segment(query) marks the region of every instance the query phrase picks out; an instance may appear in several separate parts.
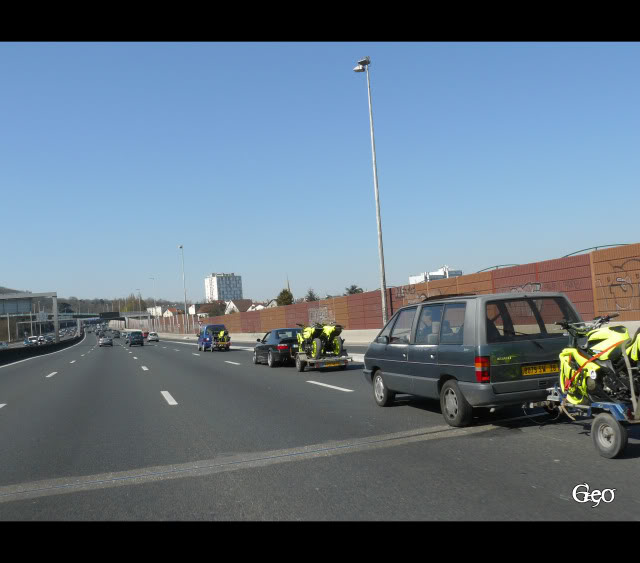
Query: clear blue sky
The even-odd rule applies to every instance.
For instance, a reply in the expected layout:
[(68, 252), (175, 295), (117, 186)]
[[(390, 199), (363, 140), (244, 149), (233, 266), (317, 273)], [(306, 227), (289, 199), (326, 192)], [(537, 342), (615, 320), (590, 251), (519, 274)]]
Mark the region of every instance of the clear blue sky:
[(352, 283), (371, 290), (380, 286), (366, 76), (352, 72), (358, 58), (369, 54), (387, 281), (388, 285), (406, 285), (409, 276), (447, 264), (468, 274), (496, 264), (529, 262), (558, 257), (589, 246), (639, 241), (640, 43), (5, 43), (0, 45), (0, 182), (3, 244), (0, 285), (34, 291), (56, 291), (62, 297), (121, 297), (140, 287), (144, 297), (153, 295), (151, 276), (156, 278), (156, 297), (182, 300), (182, 276), (178, 244), (184, 244), (188, 299), (204, 301), (204, 277), (213, 271), (242, 274), (245, 298), (274, 298), (289, 278), (295, 297), (302, 297), (310, 286), (319, 294), (341, 294)]

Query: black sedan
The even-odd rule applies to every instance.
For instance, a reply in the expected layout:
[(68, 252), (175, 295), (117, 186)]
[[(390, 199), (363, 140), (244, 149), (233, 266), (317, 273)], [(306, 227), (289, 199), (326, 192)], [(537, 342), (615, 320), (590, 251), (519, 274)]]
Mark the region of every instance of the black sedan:
[(301, 328), (283, 328), (279, 329), (274, 329), (266, 333), (262, 339), (258, 339), (254, 349), (253, 360), (253, 364), (266, 363), (272, 368), (285, 363), (295, 364), (295, 356), (298, 350), (297, 334), (300, 333)]

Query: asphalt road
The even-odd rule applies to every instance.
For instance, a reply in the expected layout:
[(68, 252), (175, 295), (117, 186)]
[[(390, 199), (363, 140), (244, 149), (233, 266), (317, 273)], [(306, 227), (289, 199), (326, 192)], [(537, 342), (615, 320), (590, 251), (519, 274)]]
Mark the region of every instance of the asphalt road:
[[(79, 344), (62, 351), (0, 368), (0, 520), (571, 520), (636, 520), (640, 518), (640, 434), (633, 429), (624, 459), (602, 459), (593, 449), (587, 424), (560, 422), (539, 425), (549, 417), (523, 418), (520, 408), (478, 418), (471, 428), (453, 429), (444, 424), (437, 402), (401, 396), (394, 407), (378, 408), (359, 365), (345, 371), (296, 371), (294, 367), (271, 368), (251, 363), (251, 351), (236, 348), (228, 352), (198, 352), (195, 343), (163, 341), (130, 348), (117, 338), (114, 347), (96, 348), (97, 339), (91, 333)], [(615, 489), (614, 501), (597, 505), (573, 501), (572, 489), (583, 482), (592, 489)]]

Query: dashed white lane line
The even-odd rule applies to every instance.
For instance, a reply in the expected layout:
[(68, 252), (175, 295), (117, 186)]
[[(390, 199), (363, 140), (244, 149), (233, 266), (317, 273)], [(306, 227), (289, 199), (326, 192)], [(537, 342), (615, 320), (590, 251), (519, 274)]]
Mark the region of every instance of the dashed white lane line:
[(148, 371), (148, 368), (145, 366), (141, 366), (142, 370), (147, 371)]
[(192, 355), (196, 356), (200, 356), (200, 354), (196, 353), (192, 353)]
[(7, 405), (5, 404), (0, 404), (0, 408), (2, 408)]
[(85, 355), (86, 354), (81, 354), (81, 357), (84, 357)]
[(174, 351), (178, 352), (181, 350), (177, 349), (174, 349)]
[(164, 349), (168, 348), (166, 347), (166, 346), (162, 348)]
[(54, 372), (50, 373), (50, 374), (45, 377), (48, 378), (49, 378), (57, 374), (59, 372)]
[(139, 359), (138, 358), (134, 356), (133, 359), (135, 360)]
[(168, 403), (168, 404), (173, 406), (178, 404), (173, 398), (170, 393), (166, 391), (162, 391), (161, 393), (165, 399)]
[(225, 361), (225, 363), (236, 365), (241, 365), (241, 364), (236, 362), (230, 361)]
[(307, 381), (307, 383), (309, 383), (318, 385), (338, 390), (346, 392), (353, 392), (353, 390), (348, 389), (334, 386), (314, 381)]
[(76, 362), (76, 360), (74, 360), (69, 363), (72, 364)]

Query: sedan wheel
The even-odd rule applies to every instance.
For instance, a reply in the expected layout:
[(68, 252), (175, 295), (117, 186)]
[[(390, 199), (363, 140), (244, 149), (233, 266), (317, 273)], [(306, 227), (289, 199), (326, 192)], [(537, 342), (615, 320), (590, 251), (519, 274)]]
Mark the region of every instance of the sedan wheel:
[(255, 350), (254, 349), (253, 358), (253, 364), (258, 364), (258, 360), (257, 355)]
[(270, 368), (274, 368), (276, 367), (276, 363), (274, 359), (273, 358), (272, 353), (273, 352), (269, 351), (268, 356), (268, 365)]

